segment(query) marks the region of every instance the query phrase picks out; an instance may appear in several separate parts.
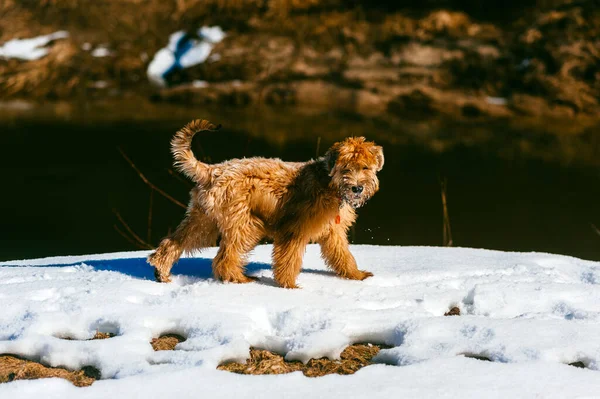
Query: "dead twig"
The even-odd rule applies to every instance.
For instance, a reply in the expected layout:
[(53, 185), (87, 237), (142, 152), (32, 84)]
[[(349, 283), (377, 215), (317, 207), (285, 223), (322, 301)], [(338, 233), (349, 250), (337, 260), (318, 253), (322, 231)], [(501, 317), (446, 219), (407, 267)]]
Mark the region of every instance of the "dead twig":
[(453, 246), (453, 242), (450, 222), (447, 203), (447, 179), (443, 178), (445, 179), (440, 179), (441, 195), (442, 199), (443, 213), (443, 245), (447, 247)]
[(114, 223), (113, 227), (117, 233), (118, 233), (124, 238), (131, 244), (135, 247), (137, 247), (141, 249), (146, 249), (146, 248), (142, 246), (130, 237), (124, 232), (115, 224)]
[(140, 246), (145, 249), (153, 249), (153, 246), (142, 239), (135, 233), (125, 221), (116, 209), (113, 209), (113, 212), (123, 226), (135, 241), (140, 245), (137, 246)]
[(170, 175), (174, 177), (181, 182), (190, 188), (194, 187), (194, 185), (188, 181), (184, 179), (176, 172), (172, 169), (167, 169), (167, 170)]
[(321, 136), (319, 136), (317, 140), (316, 153), (316, 158), (320, 157), (319, 156), (321, 140)]
[(118, 150), (123, 157), (138, 174), (144, 183), (157, 192), (175, 204), (185, 209), (188, 208), (184, 204), (177, 200), (167, 193), (150, 182), (140, 170), (136, 166), (120, 147), (117, 147)]
[(150, 190), (149, 208), (148, 212), (147, 233), (147, 242), (151, 242), (152, 222), (153, 200), (153, 196), (154, 190)]

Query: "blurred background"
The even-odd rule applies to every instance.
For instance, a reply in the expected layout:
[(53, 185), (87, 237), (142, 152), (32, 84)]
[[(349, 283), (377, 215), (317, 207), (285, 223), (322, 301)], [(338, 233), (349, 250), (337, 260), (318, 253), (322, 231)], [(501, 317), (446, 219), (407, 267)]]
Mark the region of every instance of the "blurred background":
[(600, 260), (600, 89), (600, 2), (567, 0), (404, 0), (96, 0), (0, 0), (0, 146), (1, 190), (0, 260), (152, 248), (181, 221), (191, 184), (172, 169), (169, 141), (175, 131), (192, 119), (201, 118), (224, 125), (221, 131), (197, 136), (193, 146), (197, 157), (213, 163), (236, 157), (265, 156), (297, 161), (321, 156), (333, 142), (350, 135), (363, 135), (383, 145), (386, 157), (379, 193), (359, 213), (359, 220), (349, 235), (353, 243), (384, 245), (448, 245), (520, 251), (543, 251)]

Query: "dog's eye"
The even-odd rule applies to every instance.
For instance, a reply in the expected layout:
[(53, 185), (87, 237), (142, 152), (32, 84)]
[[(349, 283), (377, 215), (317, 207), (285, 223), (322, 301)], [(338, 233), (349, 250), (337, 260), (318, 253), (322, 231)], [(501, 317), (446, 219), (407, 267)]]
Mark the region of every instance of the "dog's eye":
[(363, 167), (363, 170), (369, 170), (369, 167), (365, 167), (367, 166)]
[(345, 169), (341, 172), (344, 174), (349, 174), (350, 172), (350, 170), (349, 169)]

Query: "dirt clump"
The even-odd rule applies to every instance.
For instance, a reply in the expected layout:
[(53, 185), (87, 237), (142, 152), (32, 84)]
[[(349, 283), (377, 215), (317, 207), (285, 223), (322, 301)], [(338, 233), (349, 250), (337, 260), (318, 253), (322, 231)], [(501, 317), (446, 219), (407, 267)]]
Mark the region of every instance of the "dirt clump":
[(461, 315), (460, 308), (459, 308), (456, 306), (455, 306), (451, 308), (445, 314), (444, 312), (444, 316), (459, 316)]
[(183, 336), (176, 334), (166, 334), (157, 338), (153, 338), (151, 342), (152, 347), (155, 351), (170, 350), (174, 350), (177, 344), (186, 340)]
[(108, 333), (97, 331), (92, 340), (105, 339), (111, 338), (115, 336), (116, 335), (112, 333)]
[[(52, 367), (46, 366), (38, 362), (30, 360), (17, 356), (6, 354), (0, 356), (0, 383), (10, 382), (16, 380), (22, 380), (48, 378), (62, 378), (67, 380), (79, 387), (89, 386), (96, 380), (101, 379), (101, 374), (99, 370), (92, 366), (85, 366), (80, 370), (71, 370), (61, 367)], [(88, 340), (99, 340), (112, 338), (116, 334), (105, 332), (97, 331), (93, 337)], [(60, 339), (71, 340), (76, 340), (70, 337), (59, 337)]]
[(315, 359), (311, 359), (305, 364), (299, 361), (286, 361), (283, 356), (269, 351), (255, 348), (251, 348), (250, 353), (250, 359), (245, 363), (228, 363), (218, 366), (218, 370), (224, 370), (240, 374), (258, 375), (271, 374), (281, 374), (290, 373), (296, 371), (302, 371), (305, 376), (310, 377), (318, 377), (330, 374), (339, 374), (344, 375), (353, 374), (361, 368), (372, 364), (372, 358), (384, 347), (380, 345), (366, 344), (355, 344), (347, 347), (341, 354), (340, 360), (332, 360), (325, 358)]
[(100, 374), (99, 370), (91, 366), (87, 366), (80, 370), (71, 371), (60, 367), (49, 367), (37, 362), (10, 355), (0, 355), (0, 383), (4, 383), (19, 380), (23, 380), (47, 378), (62, 378), (69, 381), (78, 387), (90, 386), (95, 381), (100, 378)]
[[(107, 332), (96, 331), (95, 335), (91, 338), (87, 339), (88, 340), (99, 340), (112, 338), (116, 336), (116, 334)], [(73, 341), (78, 340), (70, 336), (66, 335), (59, 335), (55, 337), (64, 340)]]

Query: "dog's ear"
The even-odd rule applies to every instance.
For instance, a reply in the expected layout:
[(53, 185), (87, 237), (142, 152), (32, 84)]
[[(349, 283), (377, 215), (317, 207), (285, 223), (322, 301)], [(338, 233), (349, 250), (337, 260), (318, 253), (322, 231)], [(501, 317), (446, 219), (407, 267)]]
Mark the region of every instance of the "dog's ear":
[(383, 148), (380, 146), (375, 145), (371, 150), (372, 153), (376, 156), (377, 162), (377, 170), (378, 172), (382, 170), (384, 163), (384, 159)]
[(324, 157), (326, 166), (329, 176), (333, 176), (333, 170), (337, 161), (339, 154), (339, 147), (340, 147), (339, 143), (336, 143), (327, 151)]

